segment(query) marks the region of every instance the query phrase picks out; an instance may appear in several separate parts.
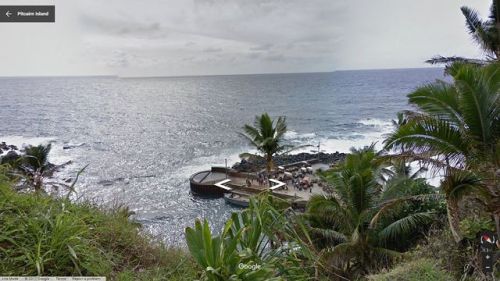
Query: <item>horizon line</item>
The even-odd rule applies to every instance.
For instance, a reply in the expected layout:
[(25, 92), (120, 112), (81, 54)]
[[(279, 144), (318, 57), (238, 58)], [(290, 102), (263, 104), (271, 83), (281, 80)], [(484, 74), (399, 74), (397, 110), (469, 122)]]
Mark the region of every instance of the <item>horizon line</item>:
[(122, 76), (115, 74), (91, 75), (30, 75), (8, 76), (0, 76), (0, 79), (11, 78), (104, 78), (109, 77), (109, 78), (132, 79), (139, 79), (170, 78), (178, 78), (201, 77), (228, 76), (242, 76), (263, 75), (306, 74), (322, 74), (340, 72), (370, 71), (396, 70), (415, 69), (441, 69), (444, 67), (438, 66), (429, 66), (427, 67), (399, 67), (377, 68), (344, 69), (340, 69), (329, 71), (322, 71), (300, 72), (277, 72), (245, 73), (221, 74), (204, 74), (182, 75), (162, 75), (140, 76)]

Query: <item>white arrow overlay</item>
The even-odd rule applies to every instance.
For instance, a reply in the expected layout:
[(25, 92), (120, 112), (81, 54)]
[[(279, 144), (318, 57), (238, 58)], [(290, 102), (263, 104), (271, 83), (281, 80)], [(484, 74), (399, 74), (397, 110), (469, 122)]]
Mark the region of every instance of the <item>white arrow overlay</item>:
[(224, 185), (224, 184), (229, 182), (232, 180), (228, 179), (226, 179), (224, 180), (219, 182), (214, 185), (225, 190), (230, 191), (233, 189), (229, 187)]
[(7, 17), (9, 17), (13, 14), (9, 11), (7, 11), (6, 14)]
[(268, 180), (270, 181), (277, 184), (278, 185), (275, 185), (271, 187), (270, 186), (270, 190), (274, 190), (279, 188), (287, 184), (280, 181), (273, 179)]

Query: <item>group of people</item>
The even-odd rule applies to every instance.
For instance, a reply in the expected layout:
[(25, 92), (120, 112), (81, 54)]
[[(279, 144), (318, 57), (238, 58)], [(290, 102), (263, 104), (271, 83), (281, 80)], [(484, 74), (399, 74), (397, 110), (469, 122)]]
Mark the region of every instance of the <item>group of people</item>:
[[(294, 189), (300, 191), (309, 189), (310, 192), (312, 192), (313, 183), (308, 175), (313, 173), (312, 167), (301, 167), (291, 172), (283, 171), (283, 175), (279, 177), (279, 180), (286, 183), (291, 185)], [(288, 186), (286, 189), (288, 190)]]
[[(256, 180), (259, 186), (263, 186), (268, 184), (269, 180), (268, 176), (263, 172), (261, 172), (257, 174), (257, 178)], [(254, 178), (252, 177), (247, 177), (246, 180), (246, 185), (250, 188), (254, 181)]]
[(269, 178), (267, 174), (268, 173), (260, 172), (257, 175), (257, 181), (260, 187), (261, 186), (267, 185), (269, 181)]
[(312, 168), (308, 167), (303, 167), (291, 172), (284, 171), (273, 175), (268, 175), (267, 172), (261, 172), (257, 173), (256, 180), (254, 177), (246, 177), (246, 186), (251, 187), (255, 179), (259, 186), (269, 186), (269, 179), (274, 178), (287, 184), (280, 189), (288, 190), (290, 185), (296, 190), (302, 191), (307, 190), (312, 191), (313, 184), (307, 174), (312, 174)]

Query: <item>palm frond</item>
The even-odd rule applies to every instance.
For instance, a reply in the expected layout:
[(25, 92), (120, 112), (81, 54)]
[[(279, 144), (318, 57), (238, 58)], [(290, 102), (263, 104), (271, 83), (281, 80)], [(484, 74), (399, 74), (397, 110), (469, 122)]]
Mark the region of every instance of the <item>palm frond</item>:
[(386, 242), (395, 241), (404, 237), (413, 232), (424, 225), (427, 224), (433, 220), (433, 214), (429, 212), (420, 212), (411, 214), (392, 223), (387, 226), (379, 232), (379, 236), (380, 240)]
[(483, 184), (481, 178), (473, 172), (465, 170), (449, 170), (445, 176), (441, 184), (441, 188), (446, 195), (449, 200), (457, 201), (464, 197), (464, 196), (473, 192), (484, 197), (488, 198), (489, 194), (487, 190)]
[(459, 101), (459, 96), (454, 86), (442, 81), (437, 82), (420, 87), (408, 96), (410, 103), (417, 106), (421, 110), (426, 113), (451, 122), (458, 126), (462, 126), (463, 122), (462, 117), (460, 114)]
[(310, 230), (311, 234), (314, 235), (318, 236), (327, 241), (328, 241), (329, 244), (334, 245), (341, 243), (343, 243), (347, 241), (347, 239), (345, 235), (339, 232), (332, 229), (325, 229), (321, 228), (311, 227)]
[(429, 153), (434, 156), (438, 155), (442, 155), (446, 157), (451, 161), (453, 160), (457, 163), (461, 162), (468, 150), (468, 142), (463, 137), (461, 130), (446, 121), (431, 117), (427, 117), (420, 120), (411, 122), (399, 128), (384, 141), (385, 145), (385, 149), (396, 149), (411, 150), (417, 153)]
[(482, 28), (483, 24), (483, 23), (478, 14), (475, 10), (465, 6), (461, 7), (461, 9), (463, 14), (466, 19), (466, 26), (470, 34), (473, 35), (477, 34), (479, 28)]
[[(498, 37), (497, 30), (496, 22), (483, 22), (479, 17), (478, 13), (473, 9), (466, 7), (462, 7), (461, 10), (466, 19), (466, 26), (470, 34), (476, 43), (480, 45), (483, 50), (493, 56), (497, 55), (499, 50), (498, 49), (500, 42), (499, 43), (500, 38)], [(496, 12), (491, 14), (489, 15), (496, 17)], [(496, 10), (496, 5), (493, 5), (492, 8)]]
[(379, 209), (373, 217), (369, 224), (371, 228), (375, 227), (379, 221), (385, 214), (389, 212), (398, 205), (404, 203), (411, 201), (434, 201), (444, 199), (444, 196), (441, 194), (430, 193), (432, 194), (423, 194), (408, 196), (397, 198), (383, 202), (380, 206)]
[(473, 140), (484, 144), (493, 145), (495, 141), (495, 132), (493, 130), (495, 124), (499, 119), (500, 111), (498, 101), (499, 101), (500, 79), (500, 72), (497, 65), (492, 65), (479, 70), (471, 66), (465, 65), (461, 65), (454, 75), (455, 81), (460, 93), (460, 108), (468, 129), (469, 135)]
[(440, 55), (437, 55), (425, 61), (426, 63), (434, 65), (439, 64), (450, 65), (454, 63), (459, 62), (467, 63), (477, 65), (483, 65), (488, 63), (488, 61), (479, 59), (466, 58), (462, 57), (456, 56), (445, 57)]

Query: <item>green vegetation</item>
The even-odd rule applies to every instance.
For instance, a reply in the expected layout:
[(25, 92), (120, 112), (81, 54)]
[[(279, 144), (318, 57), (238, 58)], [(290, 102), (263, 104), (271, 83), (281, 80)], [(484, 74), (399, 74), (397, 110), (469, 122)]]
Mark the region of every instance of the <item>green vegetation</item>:
[(367, 280), (374, 281), (419, 281), (423, 280), (430, 281), (449, 281), (453, 280), (451, 276), (445, 271), (439, 268), (436, 264), (435, 260), (427, 259), (419, 259), (407, 263), (403, 263), (399, 265), (389, 272), (368, 276)]
[(48, 162), (48, 156), (51, 150), (51, 144), (44, 145), (43, 144), (36, 146), (30, 146), (25, 149), (25, 154), (16, 159), (8, 162), (12, 168), (14, 172), (24, 180), (23, 187), (28, 189), (32, 188), (35, 192), (39, 192), (43, 191), (44, 185), (44, 180), (51, 175), (56, 167)]
[[(29, 146), (25, 148), (24, 154), (19, 155), (14, 152), (15, 156), (11, 157), (5, 157), (1, 159), (0, 163), (9, 167), (8, 174), (14, 179), (16, 179), (16, 189), (27, 191), (34, 191), (37, 193), (46, 193), (50, 191), (60, 191), (65, 190), (68, 196), (74, 191), (73, 189), (76, 179), (71, 185), (64, 182), (57, 181), (52, 178), (52, 175), (61, 167), (65, 165), (54, 165), (47, 160), (52, 147), (50, 143), (48, 144), (42, 144), (35, 146)], [(85, 168), (83, 168), (78, 174), (76, 178), (83, 172)]]
[(203, 223), (197, 221), (194, 228), (186, 228), (186, 239), (191, 253), (195, 259), (204, 269), (202, 279), (211, 281), (222, 280), (247, 280), (251, 281), (268, 280), (306, 280), (313, 276), (316, 269), (314, 255), (310, 250), (311, 243), (303, 224), (287, 203), (277, 198), (267, 195), (263, 195), (258, 198), (251, 199), (249, 208), (241, 212), (235, 212), (227, 222), (221, 234), (217, 235), (211, 234), (207, 221)]
[[(331, 170), (323, 173), (323, 177), (334, 188), (328, 196), (313, 196), (308, 205), (308, 210), (306, 214), (309, 218), (311, 235), (317, 246), (322, 249), (322, 255), (333, 274), (350, 279), (362, 276), (388, 266), (401, 254), (397, 251), (407, 249), (418, 236), (417, 234), (425, 231), (434, 219), (438, 203), (423, 203), (422, 201), (435, 201), (438, 197), (424, 179), (414, 179), (415, 175), (410, 175), (408, 166), (400, 164), (394, 171), (385, 169), (377, 160), (377, 154), (371, 146), (360, 150), (352, 150), (343, 163)], [(388, 178), (383, 177), (383, 173), (389, 174)]]
[(450, 228), (456, 241), (461, 241), (463, 237), (459, 230), (459, 208), (458, 204), (461, 199), (472, 196), (486, 208), (497, 222), (497, 230), (499, 234), (500, 198), (498, 176), (498, 168), (500, 164), (500, 110), (499, 105), (500, 77), (499, 64), (492, 64), (484, 67), (480, 67), (459, 63), (450, 67), (449, 72), (455, 80), (453, 84), (440, 81), (419, 88), (409, 96), (410, 103), (417, 107), (419, 111), (405, 112), (406, 124), (399, 127), (385, 142), (387, 149), (400, 149), (401, 153), (396, 157), (408, 161), (418, 161), (444, 173), (444, 179), (440, 187), (447, 200), (448, 213)]
[(139, 225), (129, 220), (131, 213), (125, 208), (119, 207), (104, 211), (91, 203), (73, 203), (67, 200), (53, 198), (40, 193), (30, 194), (15, 193), (11, 188), (12, 184), (6, 176), (6, 169), (0, 165), (0, 276), (32, 276), (36, 275), (59, 276), (75, 275), (94, 276), (106, 276), (112, 280), (194, 280), (197, 275), (197, 268), (190, 257), (181, 250), (170, 249), (140, 234)]
[[(218, 235), (212, 232), (207, 221), (196, 221), (194, 227), (186, 228), (186, 241), (190, 255), (182, 250), (169, 248), (141, 233), (140, 226), (130, 219), (131, 213), (127, 208), (120, 207), (104, 210), (90, 203), (75, 203), (68, 200), (49, 197), (43, 191), (53, 168), (46, 160), (51, 146), (28, 147), (25, 156), (0, 167), (0, 275), (103, 275), (115, 280), (332, 280), (499, 280), (498, 264), (493, 275), (481, 273), (476, 235), (483, 230), (496, 230), (500, 238), (500, 63), (500, 8), (494, 0), (489, 19), (483, 22), (471, 8), (462, 8), (471, 35), (488, 56), (487, 60), (437, 57), (428, 62), (445, 63), (452, 82), (439, 81), (420, 87), (407, 96), (415, 110), (398, 113), (394, 131), (385, 139), (383, 151), (377, 152), (372, 146), (353, 150), (342, 163), (321, 174), (326, 186), (326, 196), (312, 196), (305, 213), (297, 213), (285, 202), (268, 194), (251, 199), (249, 208), (233, 214)], [(242, 157), (264, 157), (268, 173), (273, 169), (273, 156), (294, 149), (282, 142), (287, 129), (285, 117), (272, 121), (268, 113), (256, 117), (254, 126), (245, 125), (242, 134), (262, 155), (241, 154)], [(437, 188), (431, 187), (419, 174), (427, 169), (444, 177)], [(31, 193), (20, 193), (13, 191), (19, 184), (26, 185)], [(420, 164), (420, 169), (412, 171), (410, 163)]]
[(427, 61), (427, 63), (436, 64), (445, 64), (450, 65), (456, 62), (464, 62), (477, 65), (483, 65), (500, 60), (500, 7), (498, 4), (498, 0), (493, 0), (490, 10), (490, 13), (488, 19), (484, 21), (480, 19), (478, 12), (471, 8), (465, 6), (460, 8), (466, 20), (465, 22), (468, 31), (472, 38), (486, 55), (486, 59), (474, 59), (459, 57), (449, 57), (437, 56)]
[[(421, 274), (428, 275), (431, 280), (447, 280), (448, 276), (459, 278), (488, 278), (481, 273), (475, 238), (480, 231), (495, 228), (500, 235), (500, 197), (498, 177), (500, 162), (500, 99), (500, 66), (495, 63), (483, 66), (454, 62), (446, 71), (453, 78), (453, 82), (438, 81), (421, 87), (408, 95), (409, 101), (417, 110), (399, 113), (394, 132), (387, 137), (383, 151), (376, 153), (372, 147), (352, 151), (342, 163), (321, 174), (332, 190), (327, 196), (315, 196), (310, 200), (306, 213), (301, 216), (305, 225), (294, 220), (288, 220), (289, 228), (305, 230), (299, 235), (286, 236), (285, 242), (309, 241), (313, 243), (301, 243), (301, 250), (308, 249), (308, 255), (299, 255), (301, 263), (314, 264), (316, 278), (324, 277), (336, 280), (359, 278), (391, 267), (406, 251), (411, 250), (417, 258), (377, 278), (396, 278), (407, 273), (410, 279)], [(279, 142), (286, 129), (283, 119), (278, 119), (276, 129), (267, 113), (256, 119), (255, 127), (245, 126), (246, 136), (268, 159), (268, 171), (272, 166), (272, 155), (281, 150)], [(206, 280), (221, 280), (238, 276), (244, 280), (245, 273), (216, 262), (197, 257), (198, 263), (205, 269)], [(231, 247), (239, 243), (238, 229), (231, 228), (233, 217), (221, 235), (213, 238), (219, 250), (227, 247), (222, 241), (231, 236)], [(443, 176), (438, 192), (419, 177), (420, 172), (428, 169)], [(268, 263), (269, 268), (262, 268), (261, 277), (286, 278), (286, 272), (279, 271), (275, 264)], [(188, 228), (188, 242), (192, 254), (196, 256), (200, 248), (208, 250), (201, 237), (196, 244)], [(422, 254), (423, 249), (432, 253), (449, 254), (449, 260), (445, 261)], [(432, 226), (438, 228), (432, 232), (444, 238), (441, 242), (425, 238)], [(198, 222), (195, 229), (198, 234), (210, 232)], [(418, 163), (421, 168), (413, 174), (408, 163)], [(270, 246), (264, 252), (251, 256), (259, 257), (276, 249)], [(251, 208), (253, 213), (258, 214), (259, 204)], [(241, 262), (242, 254), (238, 254), (234, 262)], [(446, 277), (439, 264), (449, 273)], [(439, 262), (431, 266), (429, 259)], [(254, 258), (251, 262), (263, 262)], [(300, 240), (311, 236), (311, 240)]]
[[(475, 236), (484, 229), (500, 229), (500, 194), (498, 188), (500, 156), (500, 70), (498, 63), (484, 66), (456, 63), (448, 67), (453, 83), (439, 81), (420, 87), (407, 97), (416, 110), (399, 113), (394, 132), (387, 137), (383, 151), (376, 152), (372, 146), (361, 149), (353, 149), (346, 159), (321, 175), (327, 185), (327, 196), (312, 196), (305, 213), (297, 213), (285, 202), (268, 194), (252, 199), (248, 209), (233, 213), (219, 234), (212, 233), (207, 221), (196, 221), (194, 227), (186, 229), (186, 240), (190, 255), (178, 249), (171, 249), (147, 237), (133, 221), (127, 208), (102, 209), (90, 203), (73, 203), (66, 199), (49, 197), (44, 193), (53, 167), (46, 161), (50, 146), (30, 147), (25, 155), (0, 171), (0, 274), (5, 275), (104, 275), (113, 280), (351, 280), (359, 279), (382, 280), (434, 280), (464, 279), (481, 280), (490, 278), (481, 273)], [(272, 168), (272, 157), (293, 148), (282, 143), (286, 127), (285, 118), (271, 119), (267, 113), (256, 118), (255, 126), (246, 125), (244, 136), (265, 156), (269, 172)], [(444, 176), (437, 189), (427, 184), (419, 175), (427, 169)], [(32, 193), (16, 193), (13, 186), (27, 185)], [(412, 172), (409, 163), (420, 163), (420, 169)]]
[[(273, 156), (282, 153), (288, 153), (300, 147), (282, 144), (284, 136), (287, 131), (286, 118), (284, 117), (280, 117), (276, 120), (272, 120), (270, 116), (266, 112), (260, 116), (256, 116), (254, 126), (246, 124), (243, 128), (244, 132), (239, 134), (249, 141), (249, 143), (257, 149), (259, 153), (263, 154), (266, 164), (266, 169), (268, 173), (273, 169)], [(258, 157), (259, 158), (263, 156), (249, 153), (244, 153), (239, 156), (242, 158)]]

